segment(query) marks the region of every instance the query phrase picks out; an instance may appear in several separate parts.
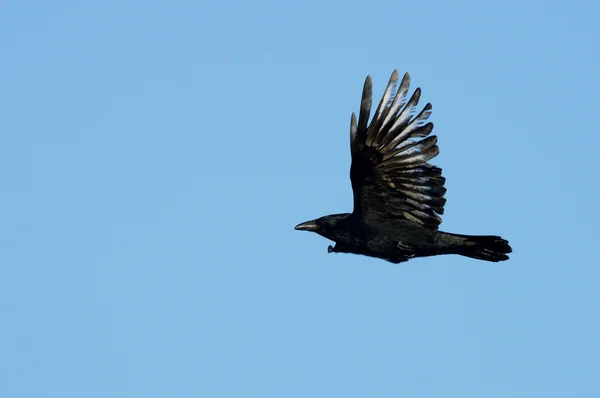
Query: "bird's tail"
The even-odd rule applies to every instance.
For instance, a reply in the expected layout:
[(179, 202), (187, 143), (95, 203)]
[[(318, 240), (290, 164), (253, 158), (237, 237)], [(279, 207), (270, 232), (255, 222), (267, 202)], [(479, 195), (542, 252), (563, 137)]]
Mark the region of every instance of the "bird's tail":
[(449, 245), (452, 249), (452, 253), (461, 255), (472, 258), (493, 262), (498, 262), (510, 259), (507, 254), (513, 252), (508, 241), (498, 236), (482, 236), (464, 235), (445, 233), (448, 239), (452, 240), (453, 244)]

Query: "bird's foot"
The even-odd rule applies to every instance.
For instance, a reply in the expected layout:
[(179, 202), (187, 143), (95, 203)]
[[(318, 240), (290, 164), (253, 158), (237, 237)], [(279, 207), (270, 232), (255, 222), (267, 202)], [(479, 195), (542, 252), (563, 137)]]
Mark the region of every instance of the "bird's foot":
[(397, 247), (402, 250), (407, 251), (412, 251), (414, 250), (414, 246), (410, 244), (405, 242), (400, 241), (397, 243)]

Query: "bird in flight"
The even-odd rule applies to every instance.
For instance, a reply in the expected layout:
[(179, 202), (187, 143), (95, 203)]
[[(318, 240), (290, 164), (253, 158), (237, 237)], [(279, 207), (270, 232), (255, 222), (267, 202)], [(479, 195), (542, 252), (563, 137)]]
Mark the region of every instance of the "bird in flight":
[(333, 214), (299, 224), (294, 229), (315, 232), (336, 243), (328, 248), (328, 252), (359, 254), (383, 259), (397, 264), (413, 258), (449, 254), (456, 254), (476, 259), (494, 262), (509, 260), (507, 254), (513, 252), (508, 242), (498, 236), (479, 236), (455, 234), (439, 231), (440, 217), (444, 212), (446, 187), (441, 168), (432, 165), (428, 162), (438, 155), (437, 137), (432, 135), (433, 123), (427, 121), (432, 111), (430, 102), (414, 117), (421, 93), (420, 87), (408, 98), (410, 77), (407, 72), (399, 83), (398, 70), (394, 70), (372, 119), (369, 124), (372, 100), (372, 80), (368, 75), (364, 84), (358, 122), (354, 112), (351, 117), (350, 132), (351, 161), (350, 176), (354, 199), (353, 213)]

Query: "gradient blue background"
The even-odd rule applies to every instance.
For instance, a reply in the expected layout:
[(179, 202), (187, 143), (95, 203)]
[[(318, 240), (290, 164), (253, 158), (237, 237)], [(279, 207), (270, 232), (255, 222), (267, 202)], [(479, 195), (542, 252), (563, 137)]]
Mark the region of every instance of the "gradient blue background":
[[(6, 1), (0, 7), (0, 179), (2, 183), (0, 240), (0, 397), (503, 397), (600, 397), (598, 178), (599, 8), (595, 2), (518, 1), (468, 2), (280, 2)], [(420, 259), (397, 265), (364, 257), (326, 253), (327, 239), (292, 229), (300, 221), (353, 208), (349, 175), (349, 119), (358, 108), (364, 76), (373, 75), (376, 96), (380, 96), (393, 68), (412, 73), (413, 87), (423, 87), (423, 102), (432, 101), (441, 154), (435, 160), (447, 176), (448, 200), (442, 229), (462, 233), (499, 234), (509, 239), (515, 251), (509, 263), (491, 264), (454, 256)]]

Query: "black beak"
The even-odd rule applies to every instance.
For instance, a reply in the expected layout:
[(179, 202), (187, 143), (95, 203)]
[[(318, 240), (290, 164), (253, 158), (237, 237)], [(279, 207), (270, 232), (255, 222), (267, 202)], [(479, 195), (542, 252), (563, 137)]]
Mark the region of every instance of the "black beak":
[(303, 223), (298, 224), (294, 229), (296, 230), (315, 231), (317, 230), (317, 225), (315, 220), (311, 220)]

